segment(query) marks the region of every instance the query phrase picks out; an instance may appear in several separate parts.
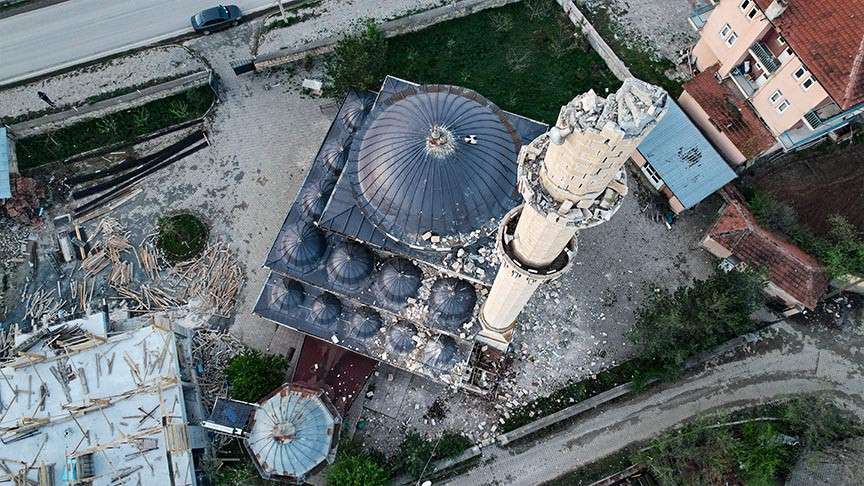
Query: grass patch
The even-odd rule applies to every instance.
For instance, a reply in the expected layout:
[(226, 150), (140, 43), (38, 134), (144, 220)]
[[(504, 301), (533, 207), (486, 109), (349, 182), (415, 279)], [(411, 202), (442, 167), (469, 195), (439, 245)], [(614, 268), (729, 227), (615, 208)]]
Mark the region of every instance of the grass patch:
[(209, 233), (208, 227), (197, 217), (188, 213), (182, 213), (176, 215), (164, 217), (159, 221), (157, 245), (167, 260), (173, 263), (190, 260), (201, 253), (206, 245)]
[(264, 31), (267, 32), (277, 29), (286, 28), (294, 25), (320, 16), (319, 13), (310, 12), (299, 15), (293, 15), (289, 16), (285, 19), (280, 18), (277, 20), (265, 26)]
[(87, 120), (47, 133), (19, 139), (16, 144), (16, 153), (20, 169), (26, 170), (102, 147), (116, 146), (133, 142), (140, 137), (169, 126), (202, 117), (213, 103), (214, 95), (210, 87), (204, 85), (136, 107), (110, 114), (100, 118)]
[[(575, 28), (554, 2), (545, 1), (514, 4), (484, 11), (461, 18), (437, 24), (418, 32), (402, 35), (382, 41), (375, 35), (365, 31), (344, 42), (345, 49), (341, 51), (338, 46), (333, 57), (327, 64), (330, 83), (337, 93), (349, 86), (377, 90), (383, 77), (388, 74), (416, 82), (460, 85), (474, 89), (503, 109), (549, 123), (555, 123), (561, 106), (570, 101), (574, 95), (592, 89), (602, 95), (621, 86), (599, 57), (581, 36), (576, 36)], [(357, 66), (350, 71), (344, 69), (347, 63)], [(363, 54), (363, 62), (357, 62), (356, 53)]]
[(634, 76), (644, 81), (663, 87), (676, 100), (682, 92), (682, 83), (671, 79), (666, 74), (667, 70), (675, 69), (674, 63), (660, 56), (643, 41), (633, 40), (631, 35), (623, 30), (610, 15), (609, 6), (604, 4), (604, 8), (592, 7), (583, 0), (576, 0), (580, 10), (603, 38), (629, 69)]

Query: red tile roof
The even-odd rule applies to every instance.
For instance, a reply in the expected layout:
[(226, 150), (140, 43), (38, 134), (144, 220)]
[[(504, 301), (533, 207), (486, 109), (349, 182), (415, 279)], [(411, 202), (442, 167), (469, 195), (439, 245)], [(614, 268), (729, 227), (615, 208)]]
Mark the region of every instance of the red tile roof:
[[(864, 0), (787, 0), (788, 8), (772, 22), (805, 65), (834, 100), (844, 109), (864, 102)], [(763, 11), (773, 0), (757, 0)]]
[(814, 309), (825, 292), (829, 282), (829, 277), (820, 262), (780, 236), (759, 226), (754, 217), (742, 201), (726, 197), (727, 201), (718, 218), (708, 232), (709, 237), (726, 248), (736, 257), (752, 267), (766, 269), (770, 281), (809, 308)]
[(715, 77), (720, 65), (714, 65), (696, 76), (690, 81), (684, 84), (683, 89), (688, 92), (707, 114), (716, 128), (726, 135), (730, 140), (741, 152), (748, 159), (758, 155), (772, 146), (776, 141), (768, 129), (747, 102), (725, 85), (718, 82)]
[(323, 389), (339, 412), (344, 417), (357, 395), (361, 392), (369, 377), (378, 365), (377, 361), (332, 344), (306, 335), (296, 366), (292, 382), (306, 387)]

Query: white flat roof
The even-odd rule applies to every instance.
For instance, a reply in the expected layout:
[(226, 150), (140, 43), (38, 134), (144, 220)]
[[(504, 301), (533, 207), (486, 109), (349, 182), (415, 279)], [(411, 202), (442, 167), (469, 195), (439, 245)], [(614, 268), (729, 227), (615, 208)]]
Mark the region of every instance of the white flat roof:
[[(186, 428), (186, 412), (181, 383), (176, 340), (173, 332), (153, 325), (111, 336), (99, 336), (96, 320), (92, 318), (65, 323), (65, 329), (80, 329), (75, 336), (58, 332), (59, 326), (51, 327), (56, 333), (45, 337), (13, 361), (2, 365), (0, 383), (0, 485), (21, 473), (37, 485), (41, 466), (53, 465), (52, 485), (65, 485), (76, 473), (66, 471), (67, 460), (92, 452), (94, 486), (133, 484), (172, 485), (196, 485), (195, 476)], [(81, 328), (97, 331), (82, 335)], [(65, 375), (69, 384), (60, 383)]]

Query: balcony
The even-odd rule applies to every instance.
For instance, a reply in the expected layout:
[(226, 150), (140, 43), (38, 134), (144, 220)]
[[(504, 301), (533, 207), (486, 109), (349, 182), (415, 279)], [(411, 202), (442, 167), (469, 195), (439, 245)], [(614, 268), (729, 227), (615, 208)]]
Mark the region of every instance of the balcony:
[(799, 128), (795, 128), (788, 130), (779, 136), (778, 139), (782, 145), (785, 151), (795, 150), (806, 146), (816, 141), (834, 131), (846, 125), (855, 117), (864, 113), (864, 104), (862, 104), (835, 115), (829, 118), (824, 118), (815, 110), (805, 114), (804, 121)]
[(778, 70), (781, 64), (779, 60), (763, 42), (759, 41), (752, 45), (749, 51), (752, 56), (766, 69), (769, 74), (772, 74)]
[(698, 33), (704, 26), (707, 22), (709, 17), (715, 6), (710, 3), (702, 5), (697, 5), (693, 10), (688, 20), (692, 28)]

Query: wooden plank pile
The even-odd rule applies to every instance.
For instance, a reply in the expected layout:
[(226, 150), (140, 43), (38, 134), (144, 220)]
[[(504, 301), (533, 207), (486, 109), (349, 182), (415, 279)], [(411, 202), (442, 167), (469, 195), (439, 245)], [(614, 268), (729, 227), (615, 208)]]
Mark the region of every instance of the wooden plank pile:
[(175, 272), (185, 284), (184, 299), (188, 301), (195, 299), (221, 317), (229, 317), (235, 306), (237, 296), (244, 282), (243, 272), (235, 256), (228, 245), (221, 242), (207, 246), (199, 258), (189, 262), (178, 264), (175, 268)]
[(60, 297), (58, 293), (54, 290), (48, 291), (40, 287), (26, 298), (24, 319), (30, 319), (31, 327), (37, 329), (42, 326), (47, 325), (59, 319), (59, 311), (66, 305), (66, 301)]
[(231, 359), (242, 352), (246, 348), (238, 339), (226, 332), (213, 329), (201, 328), (196, 331), (192, 344), (193, 360), (197, 368), (202, 371), (198, 373), (198, 383), (200, 388), (202, 401), (206, 410), (211, 410), (217, 398), (226, 396), (228, 385), (225, 371)]

